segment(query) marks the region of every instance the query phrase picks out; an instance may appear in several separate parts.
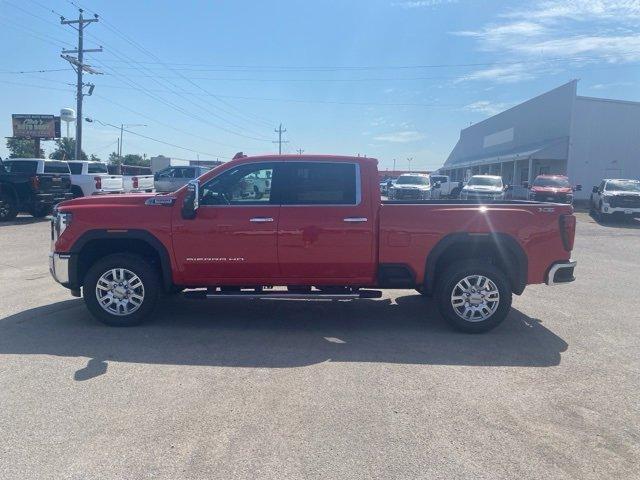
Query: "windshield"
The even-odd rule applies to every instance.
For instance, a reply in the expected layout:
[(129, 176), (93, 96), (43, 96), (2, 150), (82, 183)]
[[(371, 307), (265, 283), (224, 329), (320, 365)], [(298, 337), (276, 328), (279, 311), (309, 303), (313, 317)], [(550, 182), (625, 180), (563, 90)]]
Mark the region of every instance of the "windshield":
[(471, 186), (484, 186), (497, 187), (502, 188), (502, 179), (494, 177), (484, 177), (474, 176), (469, 180), (468, 185)]
[(91, 162), (93, 163), (88, 163), (88, 172), (89, 174), (98, 173), (108, 173), (107, 165), (99, 162)]
[(46, 161), (44, 164), (44, 173), (56, 173), (69, 174), (70, 172), (68, 164), (65, 162)]
[(13, 161), (9, 160), (4, 162), (5, 170), (9, 173), (36, 173), (37, 169), (38, 161)]
[(534, 181), (533, 186), (542, 187), (549, 187), (564, 188), (571, 187), (567, 179), (562, 177), (537, 177)]
[(640, 192), (640, 181), (630, 180), (614, 180), (606, 182), (605, 191), (615, 191), (636, 192)]
[(402, 176), (394, 183), (401, 185), (429, 185), (429, 178), (421, 176)]

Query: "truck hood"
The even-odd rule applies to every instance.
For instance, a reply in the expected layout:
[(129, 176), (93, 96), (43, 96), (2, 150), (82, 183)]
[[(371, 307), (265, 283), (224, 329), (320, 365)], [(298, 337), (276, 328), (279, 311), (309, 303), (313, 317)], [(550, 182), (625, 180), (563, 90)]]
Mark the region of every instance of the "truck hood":
[(59, 210), (71, 209), (75, 207), (106, 206), (113, 205), (144, 205), (145, 201), (157, 195), (151, 194), (116, 194), (110, 195), (98, 195), (83, 197), (62, 202), (58, 206)]
[(622, 191), (610, 191), (608, 190), (604, 192), (604, 195), (609, 196), (629, 196), (640, 197), (640, 192)]
[(546, 193), (553, 194), (563, 194), (572, 193), (573, 191), (571, 187), (551, 187), (533, 186), (531, 189), (532, 192)]
[(466, 192), (485, 192), (500, 193), (504, 190), (503, 189), (499, 187), (487, 186), (483, 186), (477, 185), (479, 186), (466, 186), (462, 189)]
[(407, 189), (424, 190), (428, 190), (430, 189), (430, 185), (423, 185), (403, 184), (396, 184), (391, 187), (391, 188), (400, 189)]

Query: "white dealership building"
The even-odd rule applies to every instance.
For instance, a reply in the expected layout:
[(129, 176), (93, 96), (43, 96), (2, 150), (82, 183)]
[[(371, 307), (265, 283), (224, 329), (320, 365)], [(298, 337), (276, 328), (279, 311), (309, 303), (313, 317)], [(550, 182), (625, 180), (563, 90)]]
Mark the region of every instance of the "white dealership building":
[(640, 102), (636, 102), (577, 96), (577, 79), (462, 130), (458, 141), (439, 173), (451, 176), (455, 180), (465, 180), (475, 174), (500, 174), (506, 184), (520, 184), (526, 181), (530, 182), (539, 174), (553, 173), (569, 175), (570, 183), (583, 185), (583, 192), (576, 192), (576, 198), (588, 199), (592, 185), (598, 184), (602, 178), (640, 178)]

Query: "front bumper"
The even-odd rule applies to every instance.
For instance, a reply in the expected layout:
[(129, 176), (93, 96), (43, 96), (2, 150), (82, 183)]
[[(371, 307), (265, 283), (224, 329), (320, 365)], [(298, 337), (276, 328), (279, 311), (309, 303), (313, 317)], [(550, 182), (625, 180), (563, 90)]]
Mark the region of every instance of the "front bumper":
[(608, 214), (614, 214), (632, 216), (636, 217), (640, 217), (640, 208), (632, 208), (616, 207), (612, 207), (608, 204), (604, 203), (602, 209), (603, 213)]
[(69, 287), (70, 279), (69, 271), (71, 255), (67, 254), (49, 253), (49, 269), (50, 273), (56, 282), (60, 283), (61, 285)]
[(574, 270), (577, 264), (577, 262), (573, 260), (568, 260), (570, 261), (558, 262), (552, 265), (547, 275), (546, 284), (552, 286), (561, 283), (569, 283), (575, 281)]

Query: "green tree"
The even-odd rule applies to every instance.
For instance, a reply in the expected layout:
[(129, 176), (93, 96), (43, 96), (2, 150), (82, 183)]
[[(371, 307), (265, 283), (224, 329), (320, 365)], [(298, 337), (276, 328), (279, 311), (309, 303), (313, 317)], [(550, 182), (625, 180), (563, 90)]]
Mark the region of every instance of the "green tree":
[(35, 155), (35, 141), (29, 139), (7, 138), (6, 142), (6, 146), (10, 153), (9, 157), (12, 158), (44, 158), (44, 150), (41, 148), (38, 156)]
[(101, 158), (94, 154), (91, 154), (89, 158), (90, 161), (100, 162), (102, 161)]
[(122, 160), (117, 153), (118, 152), (113, 152), (109, 154), (108, 158), (108, 162), (109, 164), (117, 166), (122, 164)]
[(140, 155), (136, 154), (128, 154), (123, 157), (122, 163), (126, 165), (137, 166), (150, 166), (150, 160)]
[[(76, 143), (74, 138), (70, 138), (55, 139), (56, 146), (56, 150), (49, 155), (49, 158), (53, 159), (62, 160), (67, 160), (74, 159), (75, 153), (75, 147)], [(87, 160), (88, 158), (85, 152), (81, 151), (81, 160)]]

